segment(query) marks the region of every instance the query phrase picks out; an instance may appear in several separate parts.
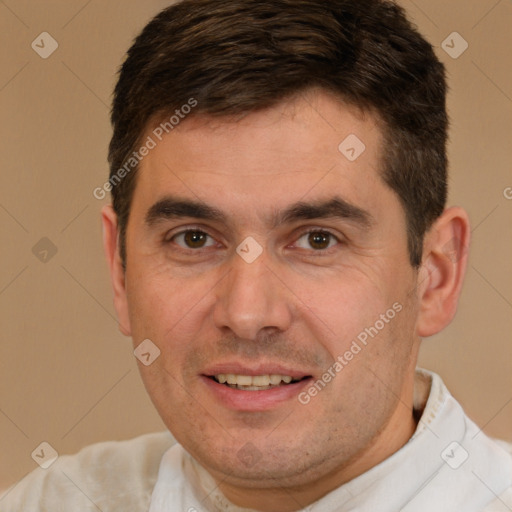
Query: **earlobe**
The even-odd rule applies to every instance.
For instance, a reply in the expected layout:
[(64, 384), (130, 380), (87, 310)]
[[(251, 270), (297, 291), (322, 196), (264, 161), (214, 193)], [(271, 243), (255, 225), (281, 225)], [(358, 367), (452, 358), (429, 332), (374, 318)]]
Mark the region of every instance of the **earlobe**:
[(470, 239), (470, 228), (468, 216), (462, 208), (453, 207), (446, 210), (436, 221), (425, 237), (423, 260), (421, 268), (418, 274), (418, 288), (420, 307), (417, 324), (417, 334), (421, 337), (430, 336), (440, 331), (450, 323), (455, 315), (466, 269)]
[(114, 306), (116, 310), (119, 322), (119, 328), (122, 333), (127, 336), (131, 336), (131, 331), (128, 312), (128, 307), (125, 284), (125, 273), (119, 253), (119, 246), (117, 217), (111, 205), (106, 205), (102, 210), (103, 245), (109, 269), (114, 296)]

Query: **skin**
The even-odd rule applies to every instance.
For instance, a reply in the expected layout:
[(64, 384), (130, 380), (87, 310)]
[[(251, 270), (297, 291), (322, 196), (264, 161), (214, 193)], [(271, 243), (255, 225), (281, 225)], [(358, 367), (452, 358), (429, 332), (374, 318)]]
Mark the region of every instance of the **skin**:
[[(250, 114), (241, 119), (194, 117), (185, 120), (159, 143), (141, 163), (127, 230), (127, 269), (124, 275), (119, 257), (116, 217), (110, 205), (103, 210), (104, 243), (112, 278), (115, 305), (122, 333), (133, 337), (134, 347), (149, 337), (162, 353), (149, 367), (138, 363), (145, 386), (164, 422), (180, 443), (210, 472), (227, 498), (237, 505), (264, 511), (299, 510), (389, 457), (406, 443), (417, 427), (412, 414), (414, 370), (421, 338), (439, 332), (454, 316), (465, 270), (469, 231), (468, 217), (461, 208), (448, 208), (425, 236), (423, 263), (417, 270), (410, 266), (407, 245), (405, 215), (397, 196), (380, 178), (382, 136), (376, 116), (346, 105), (322, 91), (313, 90), (265, 111)], [(317, 379), (348, 349), (359, 333), (371, 326), (397, 302), (403, 309), (305, 406), (295, 396), (260, 411), (235, 410), (217, 399), (200, 376), (213, 364), (234, 361), (255, 370), (262, 364), (279, 364)], [(364, 227), (357, 219), (332, 217), (304, 219), (272, 225), (272, 216), (299, 201), (313, 203), (329, 200), (335, 196), (368, 213), (369, 225)], [(186, 217), (156, 220), (150, 227), (146, 221), (147, 211), (166, 195), (201, 202), (223, 211), (224, 221)], [(367, 149), (352, 163), (337, 148), (349, 134), (356, 134)], [(250, 235), (264, 249), (261, 255), (249, 265), (235, 250)], [(205, 232), (205, 247), (190, 247), (190, 237), (176, 236), (187, 229)], [(320, 245), (308, 235), (310, 229), (320, 232)]]

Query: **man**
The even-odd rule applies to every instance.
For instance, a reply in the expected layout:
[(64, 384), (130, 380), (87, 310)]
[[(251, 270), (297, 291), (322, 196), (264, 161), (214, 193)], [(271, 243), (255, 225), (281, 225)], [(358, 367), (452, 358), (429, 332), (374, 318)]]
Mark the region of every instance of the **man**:
[(103, 209), (104, 240), (121, 332), (132, 337), (144, 384), (170, 433), (145, 436), (128, 442), (97, 444), (32, 474), (6, 495), (2, 510), (296, 511), (512, 511), (512, 459), (505, 444), (488, 439), (466, 416), (437, 375), (415, 368), (421, 339), (441, 331), (454, 317), (464, 275), (470, 228), (467, 215), (460, 207), (446, 208), (446, 116), (444, 70), (430, 46), (412, 27), (399, 7), (386, 0), (186, 0), (167, 9), (148, 24), (129, 51), (116, 87), (112, 116), (114, 130), (109, 157), (113, 205)]

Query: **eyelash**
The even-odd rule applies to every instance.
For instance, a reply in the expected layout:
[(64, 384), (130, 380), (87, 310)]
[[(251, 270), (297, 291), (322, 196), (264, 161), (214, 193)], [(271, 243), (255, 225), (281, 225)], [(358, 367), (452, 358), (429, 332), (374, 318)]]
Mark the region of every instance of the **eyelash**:
[[(334, 250), (344, 243), (340, 238), (327, 229), (321, 228), (311, 228), (303, 232), (296, 238), (295, 243), (303, 237), (312, 233), (319, 233), (328, 235), (337, 242), (335, 246), (324, 249), (309, 249), (298, 248), (301, 250), (309, 251), (319, 256), (328, 255)], [(167, 245), (171, 243), (179, 236), (191, 232), (203, 233), (213, 240), (215, 240), (215, 238), (202, 228), (195, 226), (190, 226), (174, 234), (170, 237), (166, 236), (164, 240), (164, 244)], [(215, 246), (214, 245), (203, 248), (196, 249), (190, 248), (185, 248), (176, 244), (179, 249), (180, 250), (188, 254), (193, 253), (197, 253), (199, 254)]]

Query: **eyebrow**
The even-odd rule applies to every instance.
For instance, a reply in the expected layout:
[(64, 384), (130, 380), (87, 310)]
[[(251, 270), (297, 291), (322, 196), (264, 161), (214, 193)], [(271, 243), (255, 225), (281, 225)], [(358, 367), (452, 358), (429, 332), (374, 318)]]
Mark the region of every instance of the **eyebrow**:
[(145, 220), (146, 224), (151, 227), (161, 221), (186, 217), (223, 222), (226, 222), (226, 217), (221, 211), (214, 207), (205, 204), (201, 202), (176, 198), (167, 196), (154, 204), (147, 212)]
[(308, 220), (326, 218), (338, 218), (351, 221), (363, 228), (368, 229), (374, 224), (374, 217), (367, 211), (339, 197), (334, 197), (328, 200), (310, 203), (302, 202), (298, 202), (277, 215), (274, 220), (274, 225), (277, 225), (302, 220)]
[[(313, 202), (297, 202), (281, 212), (275, 212), (271, 219), (271, 227), (275, 228), (281, 224), (290, 223), (302, 220), (309, 220), (325, 218), (338, 218), (351, 221), (365, 229), (369, 229), (375, 222), (374, 217), (367, 211), (351, 203), (340, 197), (336, 196), (331, 199)], [(227, 216), (220, 210), (203, 202), (170, 196), (166, 196), (151, 206), (146, 215), (145, 221), (147, 226), (151, 227), (162, 221), (181, 218), (192, 218), (227, 223)]]

